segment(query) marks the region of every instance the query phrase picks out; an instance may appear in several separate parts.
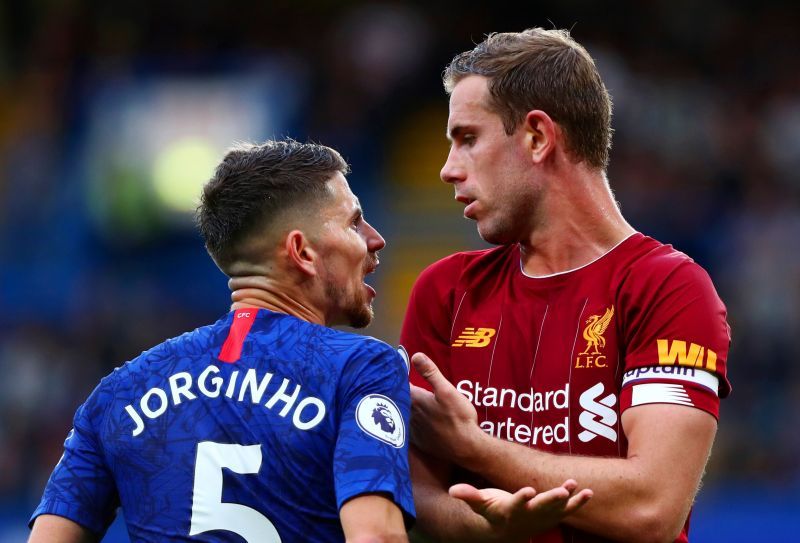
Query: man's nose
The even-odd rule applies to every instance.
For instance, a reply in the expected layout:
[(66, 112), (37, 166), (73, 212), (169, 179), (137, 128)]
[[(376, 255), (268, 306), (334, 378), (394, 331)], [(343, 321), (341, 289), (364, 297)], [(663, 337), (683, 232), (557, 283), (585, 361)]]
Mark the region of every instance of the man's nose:
[(466, 174), (464, 169), (461, 165), (456, 152), (452, 146), (451, 148), (448, 157), (440, 172), (440, 178), (446, 183), (454, 183), (465, 180)]

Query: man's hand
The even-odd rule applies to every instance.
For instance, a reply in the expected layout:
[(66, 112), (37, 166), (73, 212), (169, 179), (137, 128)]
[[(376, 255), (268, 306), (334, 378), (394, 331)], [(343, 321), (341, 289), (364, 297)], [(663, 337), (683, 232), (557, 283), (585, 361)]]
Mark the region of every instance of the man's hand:
[(486, 536), (499, 541), (525, 540), (553, 528), (567, 516), (581, 508), (594, 495), (590, 489), (584, 489), (575, 494), (577, 483), (571, 479), (566, 481), (560, 486), (539, 494), (532, 487), (525, 487), (512, 494), (503, 490), (492, 488), (479, 489), (467, 484), (458, 484), (451, 487), (448, 492), (452, 497), (462, 500), (477, 514), (486, 519), (490, 532)]
[(411, 421), (411, 439), (415, 446), (434, 456), (458, 463), (463, 454), (467, 454), (474, 443), (488, 437), (478, 426), (477, 414), (473, 405), (445, 378), (431, 359), (423, 353), (415, 353), (411, 361), (418, 373), (431, 385), (433, 392), (411, 385), (412, 412)]

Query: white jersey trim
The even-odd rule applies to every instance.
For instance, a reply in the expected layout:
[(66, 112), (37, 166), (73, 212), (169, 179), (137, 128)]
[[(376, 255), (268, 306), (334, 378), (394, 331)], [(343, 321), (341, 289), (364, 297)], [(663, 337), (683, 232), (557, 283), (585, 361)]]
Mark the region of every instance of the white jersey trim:
[(521, 273), (526, 277), (532, 279), (544, 279), (572, 273), (592, 265), (612, 252), (623, 243), (640, 232), (635, 231), (627, 236), (607, 251), (593, 260), (585, 264), (575, 268), (550, 274), (533, 276), (528, 274), (524, 271), (524, 267), (522, 263), (521, 254), (519, 264)]
[(409, 374), (411, 366), (410, 359), (407, 351), (403, 345), (399, 345), (397, 349), (397, 353), (398, 353), (405, 364), (406, 368), (406, 373)]
[(634, 385), (631, 398), (631, 407), (639, 405), (655, 403), (666, 403), (690, 406), (694, 407), (694, 404), (685, 389), (683, 385), (670, 383), (647, 383)]

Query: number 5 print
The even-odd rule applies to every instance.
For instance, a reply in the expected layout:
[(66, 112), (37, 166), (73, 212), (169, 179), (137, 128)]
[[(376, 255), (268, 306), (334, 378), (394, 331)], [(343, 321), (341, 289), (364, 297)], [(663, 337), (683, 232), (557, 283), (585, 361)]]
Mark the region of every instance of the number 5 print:
[(270, 520), (255, 509), (239, 504), (222, 502), (222, 468), (227, 468), (238, 474), (257, 474), (262, 462), (261, 445), (252, 445), (224, 444), (212, 442), (199, 442), (195, 469), (190, 536), (213, 530), (228, 530), (239, 535), (249, 543), (265, 542), (270, 543), (280, 543), (281, 539), (276, 529)]

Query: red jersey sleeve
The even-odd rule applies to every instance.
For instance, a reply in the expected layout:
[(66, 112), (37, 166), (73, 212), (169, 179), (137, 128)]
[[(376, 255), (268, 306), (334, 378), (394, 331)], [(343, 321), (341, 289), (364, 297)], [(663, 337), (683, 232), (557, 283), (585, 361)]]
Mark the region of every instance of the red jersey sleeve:
[[(456, 285), (461, 272), (462, 259), (458, 253), (433, 264), (424, 270), (417, 279), (411, 293), (402, 328), (400, 342), (411, 357), (418, 352), (422, 352), (431, 358), (446, 377), (450, 379), (450, 347)], [(414, 385), (430, 388), (423, 378), (412, 367), (410, 371), (410, 380)]]
[(731, 390), (726, 371), (730, 336), (726, 310), (705, 270), (681, 253), (673, 252), (647, 261), (645, 265), (651, 268), (630, 273), (633, 283), (627, 288), (619, 307), (626, 307), (624, 372), (621, 395), (621, 411), (633, 406), (649, 403), (670, 403), (691, 406), (702, 409), (717, 417), (719, 413), (719, 398), (727, 396)]

